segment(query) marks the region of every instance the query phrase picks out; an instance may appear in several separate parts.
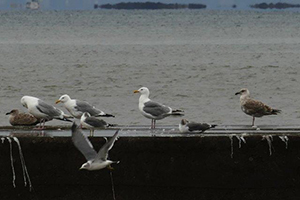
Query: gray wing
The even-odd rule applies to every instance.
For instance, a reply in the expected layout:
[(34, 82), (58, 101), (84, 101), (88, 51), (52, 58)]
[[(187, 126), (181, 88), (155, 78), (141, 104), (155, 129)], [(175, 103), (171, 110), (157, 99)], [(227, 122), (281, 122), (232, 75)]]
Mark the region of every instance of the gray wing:
[(49, 116), (54, 118), (56, 117), (60, 117), (62, 113), (62, 111), (58, 109), (53, 106), (48, 104), (41, 100), (38, 100), (38, 105), (36, 106), (37, 108), (40, 112), (45, 114)]
[(196, 123), (192, 122), (187, 125), (189, 129), (189, 131), (204, 131), (210, 128), (210, 125), (205, 123)]
[(95, 159), (103, 160), (103, 161), (107, 160), (108, 156), (109, 149), (110, 150), (113, 146), (115, 141), (116, 141), (119, 130), (117, 130), (115, 134), (114, 133), (113, 137), (108, 140), (108, 142), (107, 142), (102, 146), (97, 155), (97, 158)]
[(152, 101), (149, 101), (145, 103), (144, 106), (143, 110), (147, 113), (151, 114), (153, 116), (159, 116), (164, 115), (170, 112), (171, 110), (170, 108), (166, 106)]
[(76, 100), (76, 105), (75, 109), (78, 111), (84, 112), (88, 112), (91, 116), (95, 116), (102, 112), (102, 111), (89, 104), (89, 103), (84, 101), (80, 101)]
[(104, 120), (100, 119), (98, 119), (95, 117), (88, 117), (85, 119), (85, 123), (86, 123), (94, 127), (100, 127), (105, 128), (103, 127), (107, 126), (107, 124)]
[(93, 159), (97, 156), (97, 154), (92, 145), (86, 136), (84, 135), (79, 127), (75, 122), (74, 122), (71, 129), (72, 131), (72, 139), (73, 143), (78, 150), (83, 154), (87, 161)]

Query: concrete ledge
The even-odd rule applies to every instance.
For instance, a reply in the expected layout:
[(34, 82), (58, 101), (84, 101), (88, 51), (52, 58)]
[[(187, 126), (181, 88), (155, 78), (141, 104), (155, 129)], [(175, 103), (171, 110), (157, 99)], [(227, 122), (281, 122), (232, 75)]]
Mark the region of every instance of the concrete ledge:
[[(253, 135), (246, 137), (246, 145), (235, 137), (142, 137), (120, 137), (110, 153), (111, 160), (121, 160), (120, 164), (114, 166), (113, 176), (116, 195), (117, 199), (231, 199), (297, 199), (300, 193), (298, 189), (300, 185), (300, 141), (299, 135), (289, 136), (288, 146), (278, 137), (274, 137), (270, 147), (267, 139), (262, 140), (262, 135)], [(34, 191), (30, 192), (28, 187), (24, 187), (23, 174), (17, 144), (13, 142), (13, 154), (16, 177), (16, 189), (12, 184), (12, 171), (10, 159), (10, 147), (7, 140), (0, 146), (1, 180), (1, 199), (113, 199), (110, 175), (108, 170), (90, 172), (77, 170), (85, 162), (84, 158), (73, 145), (70, 137), (21, 137), (19, 138)], [(104, 139), (95, 137), (90, 139), (97, 150), (103, 145)]]

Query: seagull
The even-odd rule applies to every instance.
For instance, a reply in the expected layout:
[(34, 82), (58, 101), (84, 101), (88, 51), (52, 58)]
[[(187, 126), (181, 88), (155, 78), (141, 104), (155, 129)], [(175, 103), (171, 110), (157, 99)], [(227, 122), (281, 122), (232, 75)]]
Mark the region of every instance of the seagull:
[(101, 148), (98, 153), (95, 151), (92, 145), (86, 136), (82, 133), (82, 129), (74, 122), (71, 129), (72, 131), (72, 140), (76, 148), (83, 154), (87, 161), (87, 162), (82, 165), (80, 169), (84, 169), (92, 171), (93, 170), (98, 170), (102, 169), (106, 167), (109, 169), (113, 169), (110, 165), (113, 163), (119, 163), (119, 161), (112, 161), (107, 159), (109, 150), (111, 150), (117, 138), (118, 132), (119, 130), (116, 131), (112, 138), (109, 139)]
[(44, 128), (45, 122), (50, 120), (55, 119), (72, 122), (72, 121), (68, 119), (70, 116), (65, 115), (65, 113), (61, 110), (53, 106), (46, 103), (40, 99), (35, 97), (29, 96), (23, 96), (21, 99), (21, 103), (24, 107), (28, 109), (28, 112), (38, 119), (42, 125), (43, 122), (43, 126), (41, 128), (41, 126), (38, 128), (42, 129)]
[(81, 117), (80, 122), (83, 127), (90, 129), (90, 136), (94, 136), (94, 128), (102, 128), (104, 129), (112, 125), (105, 122), (104, 120), (96, 118), (96, 117), (91, 116), (88, 112), (84, 112), (82, 116)]
[(104, 112), (96, 108), (88, 103), (88, 102), (76, 100), (77, 99), (71, 99), (69, 95), (65, 94), (66, 95), (62, 95), (56, 102), (56, 104), (60, 103), (61, 101), (64, 105), (64, 106), (70, 113), (73, 117), (80, 119), (80, 118), (84, 112), (88, 112), (91, 116), (99, 117), (97, 116), (106, 117), (115, 117), (115, 116), (111, 114), (107, 114)]
[(240, 98), (241, 108), (244, 113), (253, 117), (252, 126), (254, 126), (255, 117), (261, 117), (265, 115), (276, 115), (282, 111), (278, 109), (274, 109), (261, 102), (250, 98), (250, 93), (248, 89), (247, 88), (243, 88), (238, 92), (234, 94), (237, 95), (241, 95)]
[(35, 125), (39, 123), (40, 123), (40, 121), (32, 115), (27, 113), (19, 113), (21, 112), (17, 109), (14, 109), (9, 112), (6, 113), (6, 115), (9, 115), (9, 123), (13, 126), (30, 126)]
[(155, 126), (156, 120), (159, 120), (171, 115), (184, 115), (182, 110), (174, 110), (170, 107), (164, 105), (153, 101), (149, 99), (149, 95), (150, 93), (148, 88), (146, 87), (141, 87), (140, 89), (136, 90), (134, 90), (134, 93), (139, 93), (141, 94), (139, 100), (139, 109), (144, 116), (151, 119), (151, 129), (155, 129)]
[(182, 119), (180, 124), (179, 125), (179, 131), (183, 133), (186, 132), (198, 132), (202, 133), (207, 130), (211, 128), (213, 128), (217, 126), (218, 125), (212, 124), (212, 125), (207, 123), (203, 123), (189, 122), (188, 120), (184, 119)]

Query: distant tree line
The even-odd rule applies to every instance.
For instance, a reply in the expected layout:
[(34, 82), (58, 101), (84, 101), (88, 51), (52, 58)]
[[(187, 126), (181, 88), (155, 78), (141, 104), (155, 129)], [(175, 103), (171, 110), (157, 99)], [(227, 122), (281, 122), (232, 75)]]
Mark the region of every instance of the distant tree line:
[(299, 8), (300, 6), (300, 4), (296, 4), (282, 3), (274, 3), (276, 4), (271, 3), (267, 4), (268, 3), (259, 3), (261, 4), (256, 4), (249, 6), (252, 8), (267, 9), (279, 9), (294, 8)]
[(94, 6), (95, 10), (96, 8), (111, 9), (182, 9), (186, 8), (191, 9), (205, 9), (207, 6), (203, 4), (180, 4), (176, 3), (172, 4), (166, 4), (158, 2), (157, 3), (153, 2), (143, 2), (145, 3), (139, 2), (130, 2), (126, 3), (122, 2), (121, 3), (113, 4), (107, 4), (99, 5), (95, 4)]

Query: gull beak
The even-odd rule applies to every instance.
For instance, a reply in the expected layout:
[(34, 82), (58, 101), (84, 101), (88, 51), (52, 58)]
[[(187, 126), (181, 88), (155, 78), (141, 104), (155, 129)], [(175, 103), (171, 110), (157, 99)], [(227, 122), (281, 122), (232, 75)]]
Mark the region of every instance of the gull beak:
[(6, 115), (12, 114), (11, 113), (11, 112), (7, 112)]
[(84, 168), (80, 167), (79, 170), (82, 170)]
[(237, 93), (234, 94), (237, 95), (241, 94), (241, 92), (237, 92)]
[(58, 100), (54, 103), (57, 104), (61, 102), (62, 101)]
[(135, 93), (139, 93), (139, 91), (137, 90), (132, 91)]

